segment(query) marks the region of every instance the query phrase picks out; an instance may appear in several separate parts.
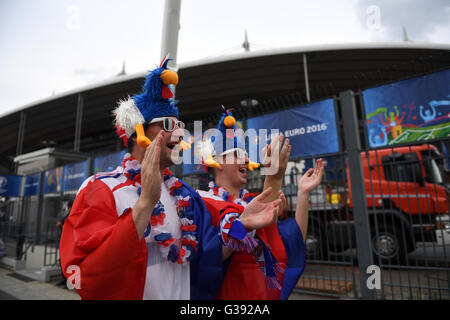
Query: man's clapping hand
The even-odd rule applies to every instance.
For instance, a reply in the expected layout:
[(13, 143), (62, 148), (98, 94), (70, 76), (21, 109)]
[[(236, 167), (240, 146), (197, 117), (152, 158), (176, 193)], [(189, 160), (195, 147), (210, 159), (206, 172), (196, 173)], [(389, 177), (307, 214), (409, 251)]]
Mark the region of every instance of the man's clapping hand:
[(142, 237), (149, 223), (152, 211), (159, 200), (161, 195), (161, 188), (162, 180), (160, 164), (160, 157), (162, 146), (162, 144), (165, 132), (161, 130), (150, 145), (145, 151), (144, 157), (141, 163), (141, 193), (137, 202), (133, 209), (133, 218), (135, 223), (139, 238)]

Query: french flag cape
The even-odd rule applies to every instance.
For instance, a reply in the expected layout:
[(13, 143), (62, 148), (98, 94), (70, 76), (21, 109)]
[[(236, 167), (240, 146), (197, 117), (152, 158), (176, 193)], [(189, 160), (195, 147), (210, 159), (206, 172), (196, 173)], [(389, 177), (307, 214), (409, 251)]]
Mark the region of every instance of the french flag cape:
[[(278, 275), (278, 280), (281, 285), (281, 290), (269, 289), (266, 284), (265, 275), (256, 262), (252, 255), (244, 252), (235, 252), (224, 264), (224, 279), (217, 299), (226, 300), (287, 300), (305, 268), (305, 246), (301, 232), (294, 218), (288, 218), (256, 231), (257, 236), (265, 243), (285, 271)], [(198, 190), (210, 214), (215, 227), (219, 226), (222, 218), (227, 214), (232, 212), (241, 214), (244, 210), (246, 204), (254, 198), (250, 194), (238, 199), (225, 196), (226, 201), (211, 189), (209, 192)]]
[[(75, 288), (82, 299), (142, 299), (146, 278), (148, 253), (145, 238), (139, 239), (133, 219), (130, 201), (135, 203), (138, 199), (136, 182), (140, 181), (139, 172), (133, 180), (123, 175), (123, 167), (118, 167), (114, 172), (98, 174), (86, 180), (79, 190), (71, 211), (64, 225), (60, 243), (60, 259), (65, 278), (71, 277), (73, 271), (70, 266), (79, 266), (80, 288)], [(215, 299), (222, 284), (222, 247), (217, 228), (212, 226), (211, 218), (198, 194), (182, 181), (183, 193), (189, 193), (195, 214), (194, 221), (197, 227), (197, 250), (190, 264), (190, 299)]]

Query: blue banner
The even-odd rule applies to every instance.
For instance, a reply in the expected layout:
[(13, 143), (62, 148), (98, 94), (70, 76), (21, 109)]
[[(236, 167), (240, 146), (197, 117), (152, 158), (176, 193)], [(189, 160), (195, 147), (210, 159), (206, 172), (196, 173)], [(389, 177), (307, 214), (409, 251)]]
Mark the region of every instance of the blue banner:
[(39, 191), (40, 172), (35, 174), (31, 175), (25, 177), (24, 193), (22, 194), (25, 196), (30, 196), (37, 195)]
[(9, 197), (18, 197), (20, 193), (21, 178), (20, 176), (10, 175), (0, 175), (0, 196)]
[[(339, 147), (333, 98), (301, 106), (290, 109), (253, 118), (248, 119), (247, 124), (247, 128), (256, 130), (258, 137), (260, 154), (261, 150), (270, 139), (271, 129), (278, 129), (279, 133), (283, 133), (285, 137), (289, 138), (292, 146), (291, 159), (316, 155), (320, 155), (338, 152)], [(267, 129), (267, 137), (261, 136), (261, 129)], [(254, 140), (249, 133), (249, 139)]]
[(56, 193), (61, 191), (63, 167), (57, 167), (59, 168), (50, 169), (45, 172), (43, 189), (44, 193), (44, 194), (51, 193)]
[(208, 171), (207, 167), (201, 164), (195, 164), (194, 160), (194, 156), (195, 155), (191, 154), (191, 160), (190, 164), (184, 163), (183, 162), (182, 169), (182, 174), (185, 175), (195, 174), (208, 173)]
[(407, 80), (366, 90), (363, 93), (364, 106), (366, 114), (366, 121), (369, 144), (371, 148), (428, 140), (450, 136), (450, 69), (425, 76)]
[(182, 172), (183, 175), (196, 174), (207, 173), (208, 171), (206, 166), (202, 165), (201, 155), (198, 149), (198, 142), (202, 140), (202, 135), (200, 134), (195, 137), (193, 135), (185, 136), (184, 140), (191, 144), (191, 148), (185, 151), (183, 151)]
[(62, 190), (67, 191), (78, 190), (83, 182), (87, 177), (88, 165), (87, 161), (80, 162), (71, 164), (64, 166), (63, 182), (63, 186)]
[(122, 151), (114, 153), (103, 156), (96, 157), (94, 160), (94, 173), (103, 172), (109, 172), (114, 170), (118, 166), (120, 166), (124, 156), (126, 153), (126, 151)]

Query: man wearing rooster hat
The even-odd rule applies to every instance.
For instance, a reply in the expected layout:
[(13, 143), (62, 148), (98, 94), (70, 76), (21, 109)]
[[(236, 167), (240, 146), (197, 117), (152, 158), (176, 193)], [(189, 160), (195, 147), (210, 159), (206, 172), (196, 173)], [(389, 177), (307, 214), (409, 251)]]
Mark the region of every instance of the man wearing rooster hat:
[[(253, 219), (266, 219), (256, 215), (248, 216), (240, 214), (253, 205), (254, 196), (242, 187), (247, 183), (247, 169), (252, 170), (258, 167), (258, 163), (250, 161), (244, 142), (236, 130), (236, 121), (229, 110), (224, 109), (224, 113), (219, 123), (216, 133), (202, 142), (201, 150), (205, 165), (211, 168), (214, 179), (210, 184), (209, 191), (198, 191), (211, 215), (214, 226), (218, 227), (224, 246), (233, 251), (233, 255), (224, 263), (225, 275), (221, 289), (217, 298), (229, 300), (240, 299), (287, 299), (302, 273), (305, 265), (305, 240), (308, 222), (309, 193), (321, 182), (324, 168), (321, 158), (317, 161), (315, 169), (308, 170), (299, 181), (295, 218), (269, 223), (263, 229), (251, 224)], [(264, 188), (265, 202), (279, 198), (287, 202), (281, 191), (281, 187), (291, 148), (289, 140), (280, 135), (273, 138), (271, 144), (266, 146), (263, 151), (263, 163), (276, 169), (273, 173), (265, 177)]]
[[(175, 134), (185, 126), (178, 118), (178, 113), (170, 86), (178, 83), (178, 74), (167, 68), (168, 59), (164, 59), (160, 66), (151, 72), (146, 78), (142, 93), (121, 101), (113, 113), (118, 134), (123, 140), (129, 151), (125, 156), (121, 165), (111, 172), (99, 173), (87, 179), (80, 188), (61, 236), (60, 251), (61, 262), (66, 278), (71, 279), (72, 265), (79, 268), (79, 286), (75, 288), (83, 299), (212, 299), (216, 297), (222, 281), (222, 255), (223, 247), (216, 228), (212, 226), (210, 216), (198, 194), (169, 171), (168, 167), (174, 163), (172, 156), (178, 148), (189, 148), (187, 144), (181, 143), (182, 134)], [(259, 205), (257, 214), (272, 219), (280, 210), (280, 200), (262, 204), (262, 196), (254, 200)], [(242, 214), (247, 217), (255, 214), (255, 209), (251, 207)], [(256, 227), (266, 226), (258, 223)]]

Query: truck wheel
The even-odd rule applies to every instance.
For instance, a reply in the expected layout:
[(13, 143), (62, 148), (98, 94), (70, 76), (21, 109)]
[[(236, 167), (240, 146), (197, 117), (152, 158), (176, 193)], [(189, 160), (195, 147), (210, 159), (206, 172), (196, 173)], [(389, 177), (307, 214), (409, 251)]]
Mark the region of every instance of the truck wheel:
[(372, 248), (374, 259), (374, 264), (397, 265), (404, 265), (407, 261), (407, 247), (402, 238), (402, 232), (401, 228), (391, 226), (379, 225), (378, 228), (378, 234), (376, 234), (375, 226), (371, 228), (372, 241)]
[(315, 226), (309, 230), (308, 230), (305, 241), (306, 253), (306, 258), (309, 260), (328, 260), (328, 251), (326, 237), (320, 228)]

